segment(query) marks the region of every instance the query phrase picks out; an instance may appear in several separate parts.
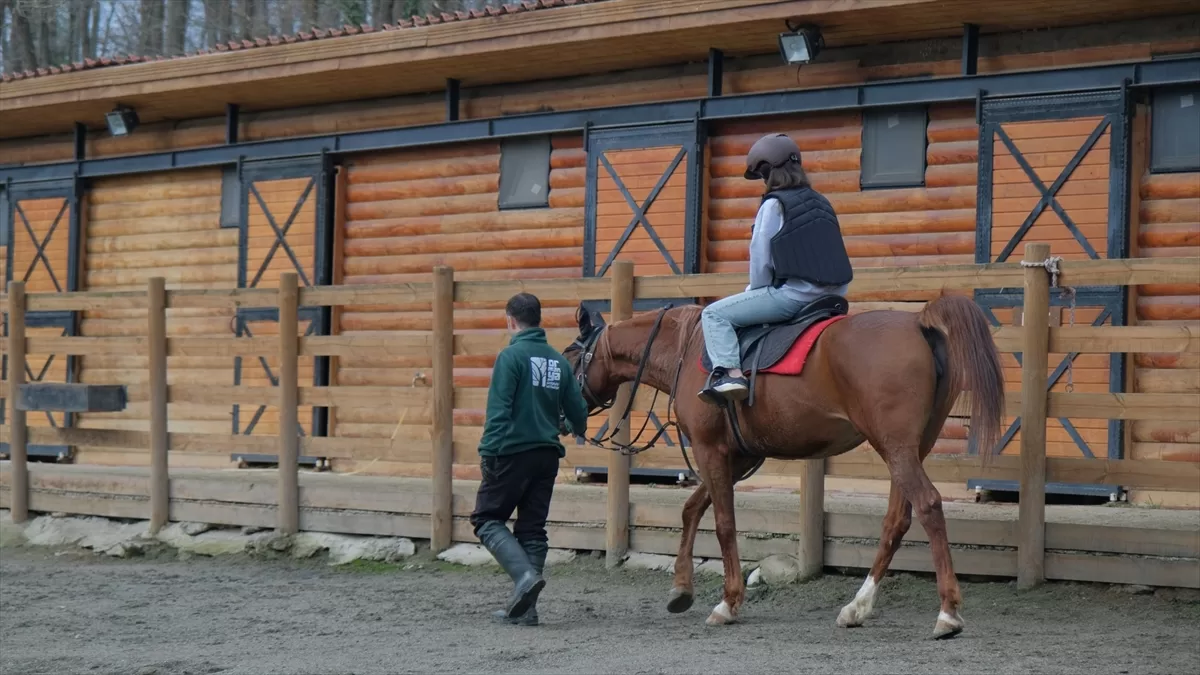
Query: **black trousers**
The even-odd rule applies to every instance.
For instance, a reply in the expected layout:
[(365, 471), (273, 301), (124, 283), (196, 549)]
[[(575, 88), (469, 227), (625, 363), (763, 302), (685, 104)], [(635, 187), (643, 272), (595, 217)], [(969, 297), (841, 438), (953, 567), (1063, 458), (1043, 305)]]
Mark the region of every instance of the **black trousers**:
[(559, 466), (559, 454), (557, 448), (549, 447), (503, 456), (485, 456), (481, 458), (482, 482), (477, 493), (476, 504), (470, 520), (477, 535), (482, 523), (494, 520), (505, 524), (516, 510), (518, 516), (512, 533), (520, 541), (548, 541), (545, 527)]

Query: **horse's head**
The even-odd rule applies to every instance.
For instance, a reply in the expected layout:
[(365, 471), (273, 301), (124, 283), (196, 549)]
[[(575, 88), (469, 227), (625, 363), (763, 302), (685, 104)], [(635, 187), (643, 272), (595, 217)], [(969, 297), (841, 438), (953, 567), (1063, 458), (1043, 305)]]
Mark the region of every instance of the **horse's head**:
[[(615, 398), (619, 384), (611, 376), (612, 362), (605, 339), (606, 324), (600, 312), (588, 311), (581, 302), (577, 314), (579, 336), (563, 352), (573, 370), (589, 408), (589, 413), (609, 407)], [(597, 352), (602, 353), (598, 359)]]

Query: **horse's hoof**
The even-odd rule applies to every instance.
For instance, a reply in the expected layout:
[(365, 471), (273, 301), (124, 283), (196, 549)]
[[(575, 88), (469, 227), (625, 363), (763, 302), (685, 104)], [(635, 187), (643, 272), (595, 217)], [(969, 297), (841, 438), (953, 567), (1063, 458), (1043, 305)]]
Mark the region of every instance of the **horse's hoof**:
[(961, 617), (956, 612), (953, 616), (945, 612), (941, 612), (935, 625), (935, 630), (933, 635), (933, 639), (938, 640), (950, 639), (960, 634), (965, 627), (965, 623)]
[(713, 609), (706, 621), (706, 625), (713, 626), (727, 625), (733, 623), (737, 620), (726, 601), (723, 601)]
[(844, 628), (850, 628), (861, 627), (864, 623), (866, 617), (861, 616), (855, 602), (851, 603), (843, 607), (837, 618), (837, 626)]
[(692, 591), (680, 588), (673, 588), (670, 593), (667, 608), (670, 613), (681, 613), (687, 611), (692, 606), (694, 599)]

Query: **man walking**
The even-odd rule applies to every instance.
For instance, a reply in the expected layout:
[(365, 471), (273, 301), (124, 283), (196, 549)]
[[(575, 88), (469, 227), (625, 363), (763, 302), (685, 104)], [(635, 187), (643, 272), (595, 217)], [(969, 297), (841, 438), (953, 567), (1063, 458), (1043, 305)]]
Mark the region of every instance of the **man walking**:
[[(513, 580), (515, 587), (504, 610), (493, 612), (493, 619), (526, 626), (537, 626), (536, 600), (545, 583), (542, 575), (548, 548), (545, 526), (561, 457), (565, 457), (565, 448), (558, 437), (562, 434), (586, 435), (588, 410), (566, 359), (547, 343), (545, 331), (541, 327), (541, 307), (537, 297), (524, 292), (509, 299), (506, 308), (507, 327), (516, 334), (496, 358), (489, 387), (484, 432), (478, 450), (481, 457), (482, 482), (478, 491), (475, 509), (470, 519), (476, 536)], [(517, 517), (514, 529), (510, 534), (506, 523), (516, 509)], [(564, 415), (570, 430), (561, 426)]]

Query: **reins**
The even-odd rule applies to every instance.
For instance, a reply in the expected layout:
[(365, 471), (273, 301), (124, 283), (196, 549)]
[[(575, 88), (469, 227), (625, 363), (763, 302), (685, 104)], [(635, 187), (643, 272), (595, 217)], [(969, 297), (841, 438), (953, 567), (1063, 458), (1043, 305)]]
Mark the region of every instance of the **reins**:
[[(680, 448), (683, 459), (691, 474), (699, 478), (699, 474), (690, 460), (678, 422), (673, 418), (674, 404), (686, 356), (699, 326), (698, 320), (688, 331), (680, 330), (678, 356), (673, 381), (668, 395), (666, 419), (655, 434), (643, 445), (636, 445), (647, 429), (650, 419), (648, 414), (643, 425), (629, 443), (613, 442), (612, 447), (606, 446), (628, 422), (645, 369), (666, 312), (672, 307), (669, 305), (660, 310), (643, 349), (627, 403), (622, 414), (608, 435), (584, 439), (592, 446), (619, 452), (623, 455), (632, 456), (650, 449), (672, 428), (679, 429)], [(583, 351), (579, 368), (575, 375), (585, 399), (593, 409), (589, 414), (590, 418), (612, 408), (616, 400), (600, 401), (587, 385), (587, 370), (595, 357), (601, 342), (605, 345), (606, 358), (612, 360), (611, 348), (608, 342), (608, 326), (604, 326), (584, 342), (577, 341), (572, 345)], [(736, 419), (736, 415), (731, 404), (727, 409), (739, 449), (745, 455), (751, 456)], [(744, 480), (758, 471), (766, 458), (761, 456), (740, 476), (735, 477), (735, 483)], [(661, 391), (655, 388), (650, 407), (652, 412)]]
[[(617, 451), (626, 456), (638, 454), (652, 448), (670, 427), (678, 427), (672, 418), (671, 411), (683, 361), (681, 356), (668, 402), (667, 420), (648, 442), (641, 446), (635, 445), (647, 429), (650, 419), (649, 414), (641, 428), (629, 443), (620, 443), (613, 440), (629, 421), (646, 366), (649, 361), (652, 348), (659, 333), (670, 304), (659, 311), (645, 344), (624, 410), (607, 435), (584, 439), (595, 447)], [(606, 358), (612, 359), (611, 348), (608, 343), (608, 325), (597, 332), (596, 337), (579, 346), (584, 351), (576, 377), (586, 400), (594, 409), (589, 413), (589, 417), (598, 415), (614, 406), (615, 400), (600, 401), (587, 385), (587, 370), (594, 358), (601, 341), (605, 344)], [(652, 411), (660, 392), (656, 388), (650, 405)], [(613, 448), (603, 444), (611, 441)]]

